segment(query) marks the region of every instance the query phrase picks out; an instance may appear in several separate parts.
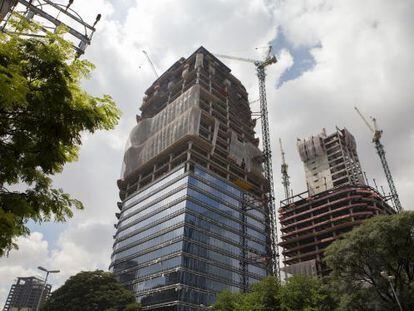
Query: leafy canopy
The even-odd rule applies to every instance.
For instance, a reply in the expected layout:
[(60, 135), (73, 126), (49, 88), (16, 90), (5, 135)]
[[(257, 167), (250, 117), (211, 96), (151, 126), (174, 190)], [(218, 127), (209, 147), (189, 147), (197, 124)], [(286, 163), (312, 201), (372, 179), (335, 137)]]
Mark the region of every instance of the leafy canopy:
[(134, 294), (118, 283), (111, 272), (95, 271), (81, 272), (69, 278), (62, 287), (53, 292), (45, 304), (41, 307), (41, 311), (60, 311), (64, 310), (69, 311), (137, 311), (141, 310), (140, 305), (136, 303)]
[(72, 208), (83, 208), (82, 203), (72, 198), (61, 189), (53, 189), (50, 176), (61, 172), (65, 164), (76, 160), (81, 142), (81, 135), (85, 132), (93, 133), (98, 130), (110, 130), (117, 124), (120, 113), (110, 96), (94, 97), (81, 88), (81, 81), (86, 78), (94, 67), (89, 61), (77, 59), (72, 44), (62, 38), (66, 29), (61, 29), (56, 33), (49, 33), (43, 38), (28, 37), (20, 34), (38, 32), (38, 26), (27, 22), (22, 18), (16, 18), (13, 23), (15, 32), (0, 33), (0, 210), (0, 256), (15, 246), (13, 238), (30, 233), (26, 225), (28, 220), (39, 222), (52, 220), (63, 221), (72, 216)]
[(327, 263), (332, 270), (331, 277), (331, 284), (335, 289), (340, 300), (341, 310), (399, 310), (392, 292), (389, 281), (380, 274), (384, 272), (393, 278), (392, 283), (401, 302), (403, 310), (414, 310), (414, 212), (404, 212), (400, 214), (385, 216), (377, 216), (366, 221), (360, 226), (344, 236), (344, 238), (335, 242), (328, 247), (325, 254)]
[(212, 310), (217, 311), (299, 311), (334, 310), (335, 304), (328, 290), (320, 280), (312, 277), (298, 276), (294, 276), (289, 279), (286, 284), (280, 285), (275, 277), (267, 277), (252, 286), (251, 290), (246, 293), (232, 293), (225, 291), (218, 295), (216, 303), (213, 305)]

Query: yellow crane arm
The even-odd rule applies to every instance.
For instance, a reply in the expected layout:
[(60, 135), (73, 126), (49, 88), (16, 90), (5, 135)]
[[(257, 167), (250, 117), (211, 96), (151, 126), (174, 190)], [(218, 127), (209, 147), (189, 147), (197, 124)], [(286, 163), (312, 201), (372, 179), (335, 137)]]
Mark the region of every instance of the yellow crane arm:
[(214, 54), (216, 57), (230, 59), (242, 61), (251, 63), (256, 64), (256, 63), (260, 63), (261, 62), (256, 60), (245, 58), (243, 58), (231, 56), (219, 54)]
[(357, 112), (361, 118), (367, 126), (371, 131), (373, 133), (377, 132), (376, 131), (363, 115), (357, 107), (354, 107), (354, 108)]

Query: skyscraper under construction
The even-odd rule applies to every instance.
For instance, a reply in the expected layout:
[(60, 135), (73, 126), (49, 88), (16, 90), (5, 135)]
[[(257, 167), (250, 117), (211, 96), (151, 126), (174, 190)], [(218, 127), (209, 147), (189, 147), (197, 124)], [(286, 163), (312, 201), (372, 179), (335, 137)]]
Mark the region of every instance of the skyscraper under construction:
[(230, 73), (230, 69), (201, 46), (187, 59), (181, 58), (156, 80), (146, 92), (141, 107), (141, 115), (137, 117), (137, 124), (131, 132), (125, 151), (121, 178), (118, 182), (120, 197), (117, 230), (115, 236), (111, 267), (119, 280), (133, 291), (146, 310), (202, 310), (215, 301), (216, 293), (226, 289), (234, 292), (243, 291), (269, 273), (270, 241), (269, 217), (263, 202), (268, 184), (264, 178), (262, 165), (263, 155), (258, 147), (259, 141), (254, 132), (255, 123), (250, 112), (247, 92), (239, 80)]
[(305, 139), (299, 139), (297, 144), (299, 153), (304, 165), (308, 191), (283, 200), (279, 212), (279, 216), (281, 227), (281, 243), (285, 275), (294, 274), (325, 275), (330, 272), (323, 260), (324, 250), (334, 241), (343, 234), (350, 231), (366, 219), (379, 214), (391, 214), (395, 212), (391, 206), (387, 204), (387, 199), (375, 189), (367, 185), (364, 179), (357, 153), (355, 138), (347, 129), (338, 129), (328, 136), (324, 130), (318, 135)]

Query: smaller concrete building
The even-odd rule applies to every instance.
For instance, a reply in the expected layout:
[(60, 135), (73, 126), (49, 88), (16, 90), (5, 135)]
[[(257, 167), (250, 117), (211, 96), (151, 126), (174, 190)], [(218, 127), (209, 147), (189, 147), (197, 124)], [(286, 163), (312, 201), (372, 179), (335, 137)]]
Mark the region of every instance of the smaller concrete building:
[(352, 230), (366, 219), (381, 214), (391, 214), (395, 212), (384, 197), (376, 190), (365, 183), (357, 153), (356, 142), (354, 137), (347, 129), (338, 129), (332, 134), (328, 135), (324, 129), (320, 134), (306, 139), (298, 139), (297, 145), (299, 153), (304, 165), (308, 191), (302, 193), (282, 201), (279, 211), (279, 218), (281, 226), (281, 240), (279, 244), (283, 249), (282, 253), (285, 273), (285, 278), (295, 274), (316, 275), (327, 275), (329, 271), (323, 261), (324, 250), (341, 235)]
[(49, 297), (51, 290), (51, 284), (45, 284), (43, 280), (39, 278), (35, 277), (19, 277), (16, 282), (17, 283), (12, 285), (4, 307), (3, 311), (36, 311), (40, 298), (41, 300), (41, 304)]

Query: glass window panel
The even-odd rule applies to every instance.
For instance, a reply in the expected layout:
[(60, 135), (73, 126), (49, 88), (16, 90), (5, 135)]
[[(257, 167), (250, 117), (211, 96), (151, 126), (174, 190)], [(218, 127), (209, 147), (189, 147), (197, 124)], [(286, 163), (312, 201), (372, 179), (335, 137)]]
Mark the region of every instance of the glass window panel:
[(198, 241), (206, 244), (223, 250), (224, 251), (232, 253), (236, 255), (242, 254), (241, 253), (241, 249), (238, 247), (234, 245), (228, 243), (216, 238), (209, 236), (194, 229), (193, 228), (185, 227), (184, 232), (185, 236), (196, 241)]
[(260, 244), (256, 242), (249, 240), (247, 242), (248, 247), (253, 249), (259, 252), (259, 253), (264, 254), (266, 253), (266, 249), (265, 245)]
[(262, 276), (260, 277), (264, 277), (268, 274), (267, 273), (266, 269), (262, 268), (255, 265), (249, 264), (248, 267), (248, 272), (256, 274)]
[(266, 243), (266, 234), (264, 233), (265, 232), (261, 233), (255, 230), (248, 227), (247, 228), (247, 235), (249, 236), (253, 236), (255, 238), (260, 240), (261, 241)]
[(143, 190), (136, 193), (131, 197), (124, 201), (123, 204), (124, 209), (129, 207), (132, 203), (130, 202), (135, 202), (136, 196), (138, 196), (141, 198), (160, 187), (163, 186), (170, 181), (179, 176), (184, 174), (184, 169), (183, 167), (174, 172), (167, 176), (162, 179), (160, 179), (156, 180), (154, 184), (148, 186)]
[(230, 227), (234, 229), (235, 230), (241, 230), (241, 224), (226, 217), (222, 215), (212, 211), (191, 201), (187, 201), (187, 209), (198, 213), (206, 216), (222, 224)]
[(250, 217), (246, 217), (247, 221), (247, 223), (253, 226), (254, 226), (260, 230), (261, 228), (264, 232), (265, 230), (265, 225), (262, 221), (262, 223)]
[(182, 241), (166, 246), (160, 248), (144, 254), (138, 254), (134, 257), (122, 262), (118, 263), (114, 261), (121, 261), (117, 256), (119, 254), (115, 254), (113, 261), (115, 262), (113, 270), (115, 272), (119, 272), (137, 265), (139, 265), (152, 260), (159, 259), (159, 258), (182, 250), (183, 242)]
[(231, 216), (237, 219), (240, 217), (240, 213), (234, 209), (211, 198), (193, 189), (188, 189), (188, 195), (200, 201), (209, 206), (216, 208), (230, 216)]
[(125, 250), (119, 252), (115, 254), (119, 258), (128, 256), (135, 253), (139, 251), (144, 251), (145, 249), (153, 247), (159, 244), (161, 244), (167, 241), (168, 240), (172, 240), (178, 237), (182, 237), (183, 233), (183, 228), (181, 227), (179, 228), (154, 238), (145, 242), (139, 243), (139, 244)]
[(240, 267), (240, 263), (239, 259), (234, 258), (224, 254), (206, 248), (200, 245), (193, 243), (189, 241), (185, 241), (183, 246), (183, 250), (188, 253), (214, 261), (233, 267), (234, 269), (238, 269)]
[(220, 278), (226, 279), (230, 282), (240, 283), (243, 277), (239, 273), (213, 265), (204, 261), (198, 260), (194, 258), (184, 256), (183, 263), (184, 267), (188, 268), (197, 272), (213, 275)]
[(143, 218), (148, 215), (164, 209), (166, 205), (170, 204), (170, 203), (180, 199), (185, 198), (187, 192), (186, 188), (175, 193), (156, 203), (145, 206), (142, 210), (134, 211), (137, 213), (132, 213), (126, 217), (122, 218), (119, 222), (119, 231), (128, 224), (140, 218)]
[(221, 199), (228, 203), (229, 204), (239, 208), (240, 205), (240, 201), (234, 198), (227, 195), (220, 191), (192, 177), (190, 177), (188, 181), (190, 185), (196, 186), (197, 187)]
[(145, 198), (141, 197), (139, 194), (135, 196), (133, 201), (132, 201), (127, 205), (123, 208), (121, 217), (123, 218), (135, 211), (139, 208), (144, 206), (152, 201), (154, 201), (167, 194), (174, 191), (175, 190), (179, 187), (184, 185), (187, 184), (188, 178), (189, 177), (184, 177), (186, 178), (181, 179), (174, 183), (166, 187), (162, 188), (162, 190), (156, 189), (148, 196)]
[(223, 237), (231, 240), (236, 243), (240, 243), (240, 235), (229, 231), (221, 227), (217, 226), (213, 224), (193, 215), (187, 214), (185, 219), (186, 223), (189, 223), (208, 231), (219, 235)]
[[(118, 250), (117, 249), (132, 243), (148, 237), (153, 234), (155, 234), (161, 231), (177, 224), (184, 221), (185, 214), (182, 214), (170, 219), (152, 227), (151, 227), (144, 231), (137, 233), (130, 237), (120, 241), (115, 244), (114, 250)], [(182, 208), (182, 212), (184, 211)]]
[(167, 209), (162, 211), (131, 226), (118, 232), (116, 237), (118, 241), (121, 237), (123, 237), (130, 233), (139, 229), (143, 229), (146, 226), (150, 225), (151, 223), (163, 221), (161, 220), (168, 218), (168, 216), (172, 216), (175, 214), (179, 213), (180, 211), (183, 212), (185, 208), (185, 202), (183, 201)]
[(214, 183), (224, 190), (229, 192), (239, 197), (241, 196), (241, 191), (227, 183), (220, 179), (207, 173), (207, 172), (196, 166), (195, 171), (195, 175), (201, 176), (201, 177)]

